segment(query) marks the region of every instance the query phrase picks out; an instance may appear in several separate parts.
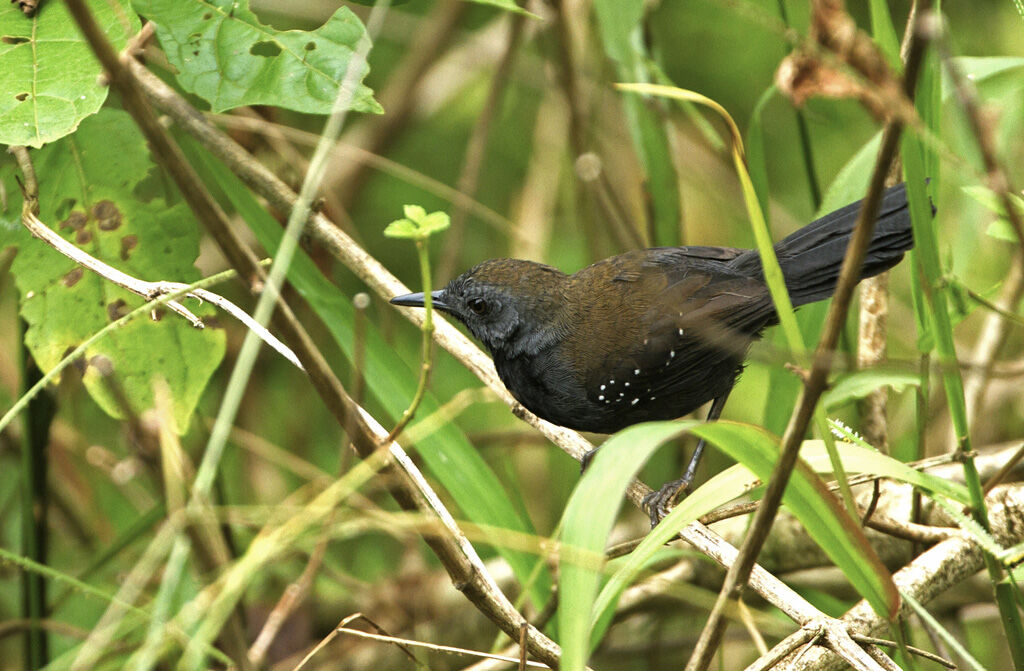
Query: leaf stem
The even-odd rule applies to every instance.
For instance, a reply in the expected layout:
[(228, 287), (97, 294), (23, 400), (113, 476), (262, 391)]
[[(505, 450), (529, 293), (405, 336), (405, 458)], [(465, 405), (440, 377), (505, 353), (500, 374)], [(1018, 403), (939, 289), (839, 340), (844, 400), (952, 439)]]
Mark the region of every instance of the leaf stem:
[(423, 289), (425, 313), (421, 328), (422, 334), (422, 344), (420, 374), (417, 388), (408, 408), (404, 411), (401, 418), (385, 439), (384, 444), (390, 444), (399, 436), (411, 420), (425, 395), (428, 380), (432, 367), (432, 348), (434, 328), (433, 319), (432, 288), (429, 255), (427, 245), (428, 236), (415, 240), (421, 273), (421, 280)]

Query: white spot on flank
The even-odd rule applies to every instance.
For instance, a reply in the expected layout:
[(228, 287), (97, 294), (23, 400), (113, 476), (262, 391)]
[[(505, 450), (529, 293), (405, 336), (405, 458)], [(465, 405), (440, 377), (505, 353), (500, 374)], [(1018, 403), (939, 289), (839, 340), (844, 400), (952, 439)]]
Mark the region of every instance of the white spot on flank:
[(606, 387), (607, 386), (603, 384), (601, 385), (600, 386), (600, 390), (604, 391)]
[(598, 398), (599, 401), (603, 401), (605, 399), (604, 395), (600, 395)]
[(631, 405), (635, 405), (638, 403), (639, 399), (640, 398), (635, 398), (631, 401)]
[(637, 368), (638, 369), (634, 369), (634, 375), (639, 376), (641, 371)]
[(653, 396), (651, 396), (649, 400), (652, 401), (653, 401), (657, 398)]
[(685, 335), (684, 334), (684, 330), (683, 328), (679, 328), (678, 330), (678, 334), (681, 336)]
[(670, 358), (674, 358), (676, 354), (675, 350), (671, 350), (670, 353)]
[(630, 383), (629, 382), (625, 382), (624, 385), (625, 387), (629, 387), (630, 385)]

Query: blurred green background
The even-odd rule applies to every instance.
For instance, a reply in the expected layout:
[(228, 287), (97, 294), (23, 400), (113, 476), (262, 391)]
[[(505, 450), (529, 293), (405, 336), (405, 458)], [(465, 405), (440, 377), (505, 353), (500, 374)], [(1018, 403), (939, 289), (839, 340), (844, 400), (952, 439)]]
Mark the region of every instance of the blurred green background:
[[(546, 2), (528, 6), (542, 18), (522, 20), (511, 66), (499, 76), (514, 18), (493, 8), (449, 0), (412, 0), (391, 9), (371, 53), (368, 83), (386, 109), (384, 116), (351, 118), (341, 143), (371, 151), (375, 159), (344, 150), (334, 159), (323, 190), (324, 211), (413, 290), (419, 290), (414, 247), (382, 237), (383, 228), (409, 203), (453, 214), (454, 229), (430, 242), (436, 282), (442, 282), (482, 260), (502, 256), (528, 257), (570, 271), (633, 246), (672, 243), (749, 246), (753, 241), (719, 121), (703, 112), (644, 102), (664, 134), (676, 192), (652, 192), (631, 137), (627, 105), (610, 84), (624, 79), (607, 55), (596, 16), (588, 2), (569, 2), (561, 23)], [(55, 391), (58, 409), (50, 443), (51, 565), (112, 593), (136, 561), (152, 529), (138, 530), (139, 520), (163, 498), (158, 483), (139, 458), (139, 440), (126, 425), (103, 414), (83, 390), (80, 378), (68, 373)], [(421, 540), (410, 532), (373, 529), (340, 533), (331, 541), (310, 595), (286, 624), (270, 656), (274, 668), (289, 669), (343, 617), (360, 610), (394, 634), (487, 650), (495, 640), (494, 629), (456, 593)], [(245, 547), (278, 505), (313, 477), (333, 478), (342, 464), (343, 433), (298, 372), (266, 350), (245, 396), (215, 489), (227, 515), (226, 534), (236, 551)], [(650, 58), (645, 73), (719, 101), (745, 133), (780, 61), (789, 52), (775, 0), (669, 0), (647, 3), (642, 31), (634, 35)], [(551, 536), (578, 475), (579, 466), (493, 400), (472, 404), (454, 420), (498, 476), (508, 496), (541, 536)], [(942, 254), (951, 272), (980, 294), (991, 295), (1007, 272), (1012, 246), (984, 234), (994, 215), (960, 189), (978, 182), (978, 153), (956, 106), (945, 106), (942, 140), (963, 163), (944, 163), (938, 224)], [(761, 110), (773, 234), (778, 238), (813, 219), (816, 211), (793, 105), (776, 93)], [(653, 609), (630, 618), (614, 630), (594, 658), (595, 669), (661, 669), (684, 660), (703, 619), (702, 594), (696, 587), (691, 609)], [(813, 100), (804, 109), (815, 179), (823, 192), (880, 126), (855, 100)], [(1024, 57), (1024, 19), (1009, 0), (946, 3), (950, 47), (957, 56)], [(756, 349), (724, 416), (782, 431), (772, 408), (788, 418), (796, 380), (777, 375), (782, 340), (772, 337)], [(1024, 71), (1017, 69), (983, 83), (982, 96), (998, 127), (998, 145), (1013, 184), (1024, 185)], [(312, 535), (253, 579), (242, 603), (253, 637), (283, 589), (300, 574), (317, 539)], [(942, 613), (989, 668), (1010, 668), (992, 634), (996, 613), (980, 589), (978, 598), (956, 602)], [(1024, 435), (1024, 402), (1013, 378), (992, 383), (985, 419), (974, 427), (979, 448)], [(301, 137), (265, 135), (224, 121), (236, 138), (283, 178), (297, 185), (311, 148)], [(69, 627), (51, 632), (54, 656), (72, 648), (103, 612), (103, 601), (54, 584), (52, 619)], [(408, 368), (397, 372), (414, 384), (420, 335), (377, 295), (364, 315), (378, 344), (396, 352)], [(19, 442), (6, 431), (0, 446), (0, 546), (16, 549), (20, 545)], [(6, 272), (0, 288), (0, 400), (8, 408), (19, 386), (17, 294)], [(414, 668), (398, 651), (379, 643), (340, 638), (310, 668)], [(891, 359), (917, 365), (907, 263), (892, 273)], [(229, 353), (183, 443), (197, 462), (244, 332), (234, 323), (228, 327)], [(261, 19), (279, 28), (315, 28), (341, 3), (253, 1)], [(441, 404), (481, 382), (438, 347), (430, 391)], [(351, 365), (314, 314), (294, 292), (286, 294), (344, 382), (355, 379)], [(914, 441), (914, 397), (891, 394), (891, 442), (896, 453), (910, 454)], [(658, 452), (643, 474), (654, 487), (680, 473), (692, 442)], [(314, 245), (309, 254), (345, 298), (367, 289), (357, 278)], [(20, 601), (16, 567), (0, 564), (0, 621), (17, 621)], [(928, 445), (937, 453), (951, 447), (942, 393), (933, 393)], [(266, 108), (251, 112), (258, 118), (316, 134), (323, 119)], [(957, 342), (968, 359), (985, 315), (975, 310), (956, 327)], [(677, 201), (680, 214), (675, 230), (653, 232), (654, 202)], [(378, 482), (369, 485), (362, 502), (337, 519), (359, 518), (360, 507), (395, 509)], [(736, 647), (728, 647), (722, 668), (740, 668), (757, 654), (735, 626)], [(8, 633), (0, 639), (0, 668), (21, 669), (21, 638)], [(467, 171), (467, 149), (483, 118), (490, 122), (477, 170)], [(806, 35), (809, 9), (805, 2), (784, 3), (794, 34)], [(840, 614), (851, 595), (809, 591), (818, 606)], [(466, 190), (479, 205), (461, 212), (448, 193), (423, 181)], [(639, 511), (628, 511), (618, 535), (642, 534), (645, 522)], [(205, 275), (225, 266), (210, 244), (197, 263)], [(455, 656), (432, 655), (430, 669), (463, 668), (469, 664)], [(825, 308), (816, 305), (800, 311), (803, 325), (813, 334)], [(870, 30), (867, 2), (848, 3), (861, 28)], [(1020, 329), (1013, 331), (1003, 358), (1021, 358)], [(388, 424), (380, 399), (368, 392), (365, 407)], [(910, 3), (890, 2), (895, 24), (902, 27)], [(730, 462), (714, 452), (701, 469), (708, 474)], [(566, 51), (571, 53), (574, 98), (566, 96)], [(840, 416), (856, 428), (858, 411), (851, 405)], [(235, 286), (224, 292), (245, 305), (249, 299)], [(851, 320), (846, 344), (856, 341), (855, 320)], [(114, 655), (106, 668), (118, 668), (123, 659)], [(129, 544), (104, 558), (123, 538)], [(350, 4), (365, 20), (368, 8)]]

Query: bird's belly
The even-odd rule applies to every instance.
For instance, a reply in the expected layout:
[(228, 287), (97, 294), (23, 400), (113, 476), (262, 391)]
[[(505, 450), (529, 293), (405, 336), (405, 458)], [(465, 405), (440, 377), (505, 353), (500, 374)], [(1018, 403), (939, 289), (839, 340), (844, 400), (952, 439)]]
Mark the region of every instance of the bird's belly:
[(542, 419), (558, 425), (577, 430), (598, 431), (591, 427), (596, 419), (597, 408), (588, 399), (582, 386), (569, 371), (552, 362), (548, 357), (536, 356), (528, 359), (520, 357), (511, 359), (495, 358), (497, 372), (508, 390), (523, 406)]
[(731, 389), (739, 370), (737, 361), (722, 362), (717, 366), (702, 368), (668, 393), (644, 397), (640, 396), (616, 398), (612, 403), (603, 403), (587, 392), (574, 376), (538, 356), (527, 362), (518, 359), (495, 361), (499, 376), (512, 394), (521, 404), (536, 415), (552, 423), (575, 430), (609, 434), (641, 422), (671, 420), (687, 414)]

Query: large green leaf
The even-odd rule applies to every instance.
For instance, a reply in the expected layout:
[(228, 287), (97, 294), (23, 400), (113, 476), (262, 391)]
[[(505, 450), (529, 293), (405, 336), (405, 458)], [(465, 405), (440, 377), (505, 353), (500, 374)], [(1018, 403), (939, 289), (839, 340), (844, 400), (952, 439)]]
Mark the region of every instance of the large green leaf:
[(842, 374), (833, 382), (828, 390), (822, 395), (821, 402), (826, 409), (830, 411), (839, 406), (850, 401), (863, 398), (880, 387), (892, 387), (895, 391), (900, 392), (907, 386), (920, 386), (920, 376), (917, 372), (874, 369), (865, 369)]
[[(492, 539), (497, 549), (509, 563), (518, 579), (525, 584), (534, 572), (539, 558), (507, 548), (502, 541), (502, 529), (527, 534), (534, 533), (528, 519), (519, 515), (497, 477), (470, 442), (454, 423), (446, 422), (416, 442), (416, 448), (433, 476), (439, 480), (468, 518), (488, 530), (493, 530)], [(352, 357), (354, 310), (350, 300), (325, 278), (308, 255), (299, 249), (288, 272), (288, 281), (313, 308), (347, 356)], [(394, 420), (401, 416), (415, 392), (416, 375), (379, 334), (373, 324), (365, 324), (366, 359), (364, 364), (366, 385)], [(277, 249), (282, 233), (280, 225), (259, 205), (241, 182), (207, 153), (199, 150), (193, 141), (183, 138), (182, 144), (201, 173), (222, 190), (233, 206), (245, 219), (265, 249)], [(528, 588), (535, 606), (542, 607), (549, 593), (552, 578), (543, 568)], [(417, 416), (428, 417), (440, 407), (429, 392), (420, 405)]]
[(601, 590), (593, 607), (593, 625), (592, 641), (596, 642), (611, 622), (616, 604), (623, 590), (631, 584), (655, 555), (686, 526), (706, 514), (749, 491), (750, 487), (759, 480), (757, 476), (744, 466), (738, 464), (711, 477), (702, 485), (680, 501), (622, 562)]
[[(185, 89), (207, 100), (216, 112), (246, 105), (265, 104), (311, 113), (323, 114), (330, 113), (354, 53), (361, 41), (368, 39), (362, 22), (346, 7), (339, 8), (324, 25), (313, 31), (280, 31), (259, 22), (244, 0), (133, 0), (136, 10), (156, 25), (157, 34), (168, 58), (178, 71), (178, 80)], [(361, 84), (369, 69), (364, 63), (354, 81), (360, 84), (349, 105), (352, 110), (378, 113), (382, 111), (367, 87)]]
[[(14, 3), (4, 3), (0, 8), (0, 96), (0, 144), (39, 147), (74, 131), (83, 119), (96, 112), (107, 98), (108, 88), (100, 82), (102, 68), (81, 36), (63, 2), (43, 2), (34, 17), (26, 17)], [(139, 18), (128, 8), (126, 0), (87, 0), (87, 5), (110, 41), (119, 49), (125, 45), (128, 38), (140, 28)]]
[(607, 539), (622, 503), (625, 490), (652, 453), (665, 442), (696, 425), (692, 419), (674, 422), (646, 423), (630, 427), (614, 435), (603, 444), (575, 489), (567, 505), (562, 522), (562, 542), (560, 552), (558, 626), (563, 656), (561, 668), (565, 671), (575, 671), (585, 668), (589, 648), (594, 606), (604, 565), (604, 550)]
[[(815, 541), (844, 574), (851, 584), (870, 604), (878, 614), (893, 615), (898, 607), (898, 595), (891, 576), (867, 540), (859, 524), (852, 519), (833, 494), (829, 492), (822, 481), (802, 459), (793, 471), (782, 502), (800, 522)], [(777, 459), (779, 445), (776, 437), (760, 428), (726, 421), (700, 425), (690, 429), (692, 433), (706, 439), (767, 482)]]
[[(169, 206), (162, 197), (142, 198), (139, 187), (154, 169), (143, 139), (126, 113), (108, 109), (83, 121), (77, 133), (47, 146), (33, 155), (40, 182), (40, 219), (87, 253), (139, 279), (192, 282), (199, 277), (193, 263), (198, 254), (198, 226), (184, 203)], [(91, 347), (85, 355), (84, 382), (92, 397), (112, 416), (120, 417), (123, 410), (115, 392), (97, 369), (97, 357), (107, 357), (113, 366), (113, 383), (121, 387), (130, 406), (136, 413), (152, 407), (153, 383), (160, 377), (170, 384), (178, 429), (183, 431), (208, 380), (225, 353), (224, 331), (217, 328), (196, 329), (180, 317), (167, 311), (159, 321), (136, 320)], [(43, 371), (51, 369), (66, 353), (108, 323), (141, 304), (142, 299), (84, 269), (43, 243), (27, 236), (22, 239), (12, 268), (21, 296), (21, 313), (29, 325), (24, 340)], [(196, 314), (210, 314), (212, 309), (190, 304)]]

